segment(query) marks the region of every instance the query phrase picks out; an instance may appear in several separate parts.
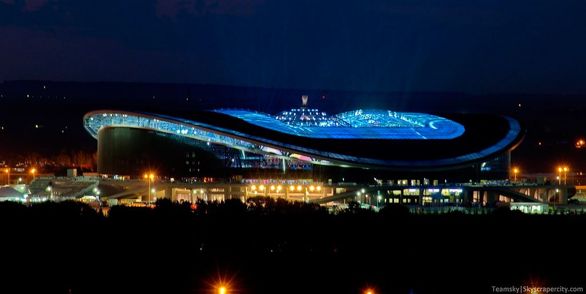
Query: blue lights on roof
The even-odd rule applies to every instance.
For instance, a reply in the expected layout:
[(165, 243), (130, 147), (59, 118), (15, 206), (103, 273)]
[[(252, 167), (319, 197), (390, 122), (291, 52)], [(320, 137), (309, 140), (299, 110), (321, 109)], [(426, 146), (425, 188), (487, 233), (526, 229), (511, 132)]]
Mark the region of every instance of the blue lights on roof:
[(317, 109), (311, 109), (303, 107), (302, 108), (292, 109), (289, 111), (284, 111), (280, 113), (274, 118), (289, 125), (300, 126), (308, 126), (331, 127), (348, 126), (347, 123), (335, 117), (328, 116), (325, 112), (321, 112)]
[(314, 109), (299, 111), (295, 109), (289, 112), (282, 112), (276, 118), (264, 113), (242, 110), (223, 109), (214, 111), (241, 119), (251, 124), (276, 131), (298, 136), (321, 139), (401, 139), (420, 140), (431, 139), (453, 139), (462, 135), (465, 129), (462, 125), (447, 119), (433, 115), (418, 113), (404, 113), (378, 109), (350, 111), (331, 117)]
[(426, 121), (432, 118), (437, 118), (437, 117), (426, 114), (392, 112), (394, 111), (377, 109), (365, 110), (361, 109), (342, 113), (336, 116), (343, 121), (348, 123), (348, 125), (355, 128), (370, 127), (385, 127), (390, 128), (413, 127), (425, 127)]
[[(193, 119), (187, 119), (163, 115), (107, 110), (89, 112), (84, 117), (84, 127), (94, 138), (98, 138), (98, 133), (102, 128), (115, 127), (125, 127), (146, 129), (210, 143), (229, 147), (253, 153), (274, 156), (284, 159), (296, 159), (322, 165), (353, 166), (365, 167), (380, 166), (391, 168), (424, 168), (454, 165), (480, 160), (504, 150), (518, 139), (522, 129), (516, 120), (505, 117), (509, 126), (507, 134), (497, 142), (481, 150), (471, 150), (459, 156), (426, 160), (409, 160), (360, 157), (351, 154), (339, 153), (326, 149), (318, 149), (301, 144), (286, 141), (278, 141), (272, 137), (251, 133), (246, 131), (212, 125)], [(235, 117), (252, 124), (275, 131), (308, 138), (347, 139), (373, 139), (389, 140), (412, 139), (416, 140), (457, 138), (464, 133), (464, 127), (458, 123), (438, 116), (418, 113), (402, 113), (383, 110), (357, 110), (332, 116), (344, 124), (340, 126), (308, 126), (288, 124), (264, 113), (241, 110), (217, 110), (216, 112)]]
[(94, 112), (87, 114), (84, 118), (84, 125), (87, 131), (95, 138), (97, 138), (99, 130), (104, 127), (127, 127), (149, 129), (165, 133), (177, 135), (198, 140), (210, 142), (252, 152), (258, 151), (259, 147), (246, 141), (227, 136), (206, 125), (191, 121), (184, 121), (167, 119), (165, 116), (153, 116), (145, 114), (123, 112), (117, 111), (106, 111), (102, 112)]
[(274, 156), (285, 159), (299, 159), (317, 164), (330, 165), (329, 161), (280, 150), (278, 144), (269, 140), (263, 140), (270, 144), (275, 144), (276, 148), (249, 141), (251, 139), (255, 139), (263, 142), (262, 138), (256, 138), (231, 130), (221, 128), (191, 120), (161, 115), (155, 115), (143, 113), (135, 113), (120, 111), (103, 110), (91, 112), (84, 116), (84, 127), (97, 140), (99, 131), (103, 128), (110, 127), (122, 127), (148, 129), (163, 133), (171, 134), (183, 137), (215, 144), (226, 146), (248, 152)]

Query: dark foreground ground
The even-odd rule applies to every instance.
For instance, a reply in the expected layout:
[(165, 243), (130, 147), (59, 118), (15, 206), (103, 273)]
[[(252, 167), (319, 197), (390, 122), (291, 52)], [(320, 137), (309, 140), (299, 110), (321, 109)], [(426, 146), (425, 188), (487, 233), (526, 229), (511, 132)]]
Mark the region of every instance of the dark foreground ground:
[(72, 202), (39, 204), (28, 207), (9, 203), (0, 203), (0, 244), (1, 254), (0, 293), (216, 293), (214, 287), (220, 281), (228, 285), (232, 293), (362, 293), (366, 287), (373, 287), (376, 293), (494, 293), (492, 286), (548, 286), (585, 287), (585, 216), (534, 216), (498, 211), (491, 215), (410, 215), (401, 207), (388, 207), (378, 214), (357, 208), (332, 216), (318, 206), (259, 200), (246, 205), (236, 202), (207, 205), (201, 202), (196, 208), (167, 202), (159, 203), (155, 209), (120, 207), (112, 207), (107, 218), (82, 204)]

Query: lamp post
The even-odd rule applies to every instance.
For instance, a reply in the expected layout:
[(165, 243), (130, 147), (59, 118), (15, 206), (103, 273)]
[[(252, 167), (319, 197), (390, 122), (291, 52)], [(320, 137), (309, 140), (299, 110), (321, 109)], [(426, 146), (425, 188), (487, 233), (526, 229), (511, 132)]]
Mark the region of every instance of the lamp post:
[(147, 197), (147, 203), (150, 203), (150, 195), (152, 191), (151, 190), (151, 182), (154, 182), (155, 176), (155, 174), (151, 172), (149, 173), (145, 173), (143, 176), (144, 179), (147, 180), (148, 184)]
[(37, 171), (36, 168), (32, 168), (30, 171), (31, 175), (32, 173), (32, 178), (31, 182), (35, 180)]
[(261, 184), (259, 187), (259, 189), (265, 198), (267, 195), (266, 186), (265, 188), (264, 184)]
[(559, 175), (558, 180), (558, 184), (561, 185), (562, 177), (565, 185), (567, 185), (567, 174), (569, 171), (569, 170), (568, 166), (559, 166), (558, 169), (558, 173)]
[(6, 168), (5, 171), (5, 172), (7, 175), (7, 185), (10, 185), (10, 168)]
[(93, 187), (93, 192), (96, 198), (96, 199), (100, 205), (101, 206), (102, 204), (100, 198), (100, 191), (96, 186), (94, 189)]
[(513, 167), (514, 182), (518, 181), (517, 180), (517, 175), (519, 172), (519, 170), (516, 166), (514, 169)]
[(49, 192), (49, 200), (52, 201), (53, 199), (53, 190), (51, 185), (49, 185), (46, 190)]

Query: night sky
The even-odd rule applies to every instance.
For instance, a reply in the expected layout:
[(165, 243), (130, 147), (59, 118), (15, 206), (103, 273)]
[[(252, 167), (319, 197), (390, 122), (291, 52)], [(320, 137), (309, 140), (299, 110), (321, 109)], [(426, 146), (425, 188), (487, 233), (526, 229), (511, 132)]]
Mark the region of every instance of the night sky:
[(332, 113), (363, 107), (435, 113), (476, 112), (510, 115), (528, 127), (526, 140), (513, 154), (513, 162), (533, 171), (549, 170), (560, 162), (574, 162), (573, 166), (586, 164), (584, 153), (573, 148), (575, 140), (586, 137), (586, 16), (586, 0), (547, 1), (541, 0), (522, 1), (386, 0), (343, 1), (269, 0), (130, 0), (126, 1), (50, 0), (0, 0), (0, 160), (34, 152), (53, 155), (63, 149), (95, 151), (95, 140), (84, 131), (81, 119), (85, 112), (103, 108), (137, 110), (166, 113), (223, 107), (241, 107), (273, 113), (298, 105), (301, 94), (310, 94), (310, 104)]
[(45, 0), (0, 0), (0, 80), (117, 81), (204, 83), (284, 88), (327, 89), (367, 91), (456, 91), (475, 94), (506, 93), (561, 94), (586, 94), (586, 59), (586, 1), (500, 0), (481, 1), (427, 0), (393, 0), (338, 1), (292, 0), (136, 0), (131, 1)]

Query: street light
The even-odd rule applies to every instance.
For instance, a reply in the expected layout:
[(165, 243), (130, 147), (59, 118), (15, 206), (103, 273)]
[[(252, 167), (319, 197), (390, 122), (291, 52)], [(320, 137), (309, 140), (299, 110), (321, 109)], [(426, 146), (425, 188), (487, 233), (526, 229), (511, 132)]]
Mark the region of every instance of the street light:
[(35, 178), (37, 172), (36, 168), (32, 168), (30, 171), (30, 172), (32, 175), (32, 179), (34, 182)]
[(10, 168), (6, 168), (5, 171), (5, 172), (7, 175), (7, 185), (10, 185)]
[(143, 176), (144, 179), (147, 180), (148, 184), (147, 195), (147, 203), (151, 202), (150, 201), (151, 192), (151, 182), (154, 182), (155, 176), (155, 174), (151, 172), (147, 173), (146, 172)]
[(568, 166), (559, 166), (558, 169), (559, 176), (558, 179), (558, 184), (561, 185), (562, 176), (562, 172), (563, 174), (564, 185), (568, 184), (567, 183), (567, 174), (569, 170)]
[(517, 174), (519, 173), (519, 169), (516, 167), (514, 168), (513, 169), (514, 180), (516, 183), (517, 179)]
[(98, 200), (99, 201), (100, 190), (96, 187), (94, 187), (93, 190), (94, 195)]
[(45, 189), (50, 193), (49, 198), (49, 200), (53, 200), (53, 191), (52, 186), (49, 186)]
[(227, 290), (228, 291), (226, 287), (224, 286), (220, 286), (218, 289), (218, 294), (227, 294)]
[(577, 149), (580, 149), (585, 147), (586, 145), (586, 141), (583, 139), (579, 139), (577, 140), (575, 145)]

